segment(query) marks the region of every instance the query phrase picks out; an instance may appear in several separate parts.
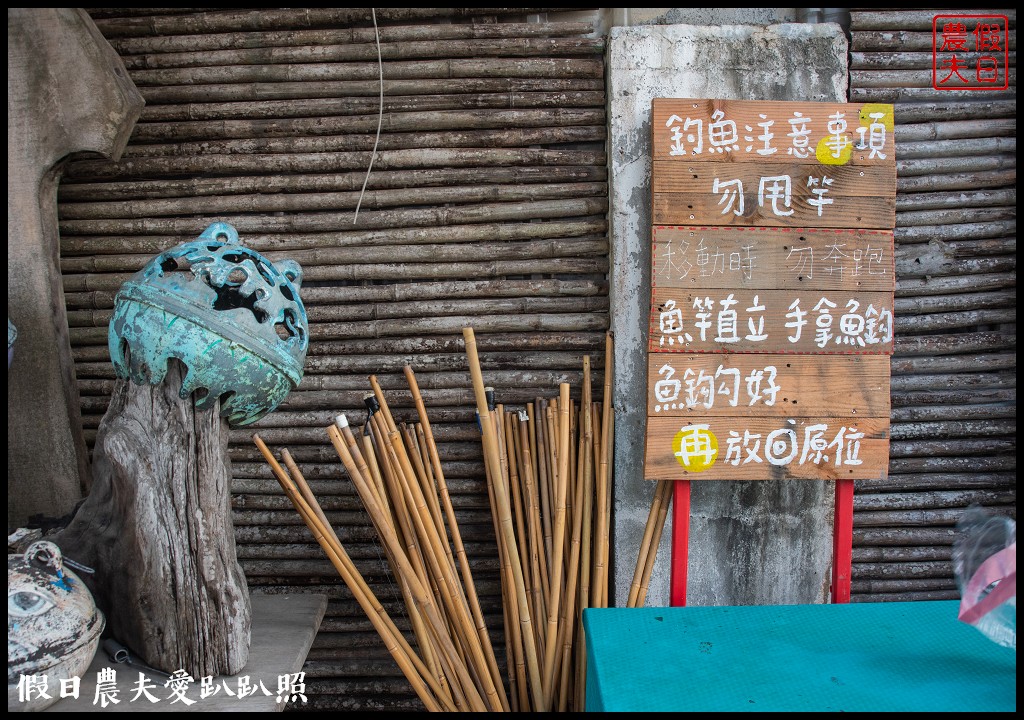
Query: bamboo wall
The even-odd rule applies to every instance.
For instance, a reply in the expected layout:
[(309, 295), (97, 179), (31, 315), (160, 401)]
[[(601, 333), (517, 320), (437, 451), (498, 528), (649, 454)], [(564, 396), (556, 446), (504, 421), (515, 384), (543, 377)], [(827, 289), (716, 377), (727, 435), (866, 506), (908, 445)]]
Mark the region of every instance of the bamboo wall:
[[(889, 479), (884, 483), (857, 483), (855, 497), (852, 585), (853, 601), (959, 599), (950, 560), (954, 526), (963, 509), (974, 502), (996, 513), (1016, 518), (1015, 435), (1016, 194), (1015, 11), (954, 10), (944, 9), (884, 11), (865, 9), (851, 11), (850, 102), (894, 102), (897, 146), (896, 289), (896, 342), (892, 365), (892, 437)], [(1010, 89), (998, 91), (937, 90), (932, 88), (932, 19), (937, 14), (999, 13), (1010, 16)]]
[[(115, 380), (105, 344), (115, 291), (155, 253), (198, 236), (210, 222), (224, 220), (236, 226), (243, 243), (275, 260), (288, 257), (301, 262), (311, 341), (303, 382), (273, 414), (231, 435), (234, 519), (239, 558), (252, 590), (325, 592), (331, 602), (305, 668), (309, 709), (422, 709), (371, 625), (279, 488), (251, 438), (254, 429), (272, 449), (289, 448), (348, 551), (391, 615), (401, 624), (402, 598), (388, 579), (383, 550), (324, 430), (339, 412), (362, 424), (370, 374), (377, 376), (398, 422), (416, 417), (402, 366), (412, 366), (427, 406), (485, 613), (498, 645), (502, 642), (498, 566), (462, 327), (474, 327), (485, 379), (506, 406), (557, 396), (559, 383), (570, 382), (578, 399), (585, 355), (601, 368), (608, 325), (604, 61), (603, 42), (588, 23), (560, 22), (544, 8), (486, 9), (492, 15), (473, 17), (471, 9), (377, 9), (383, 77), (382, 118), (377, 43), (369, 9), (224, 11), (91, 9), (96, 24), (120, 55), (147, 104), (121, 161), (78, 159), (68, 165), (59, 195), (61, 262), (84, 424), (91, 445)], [(380, 124), (381, 134), (364, 195), (362, 191)]]

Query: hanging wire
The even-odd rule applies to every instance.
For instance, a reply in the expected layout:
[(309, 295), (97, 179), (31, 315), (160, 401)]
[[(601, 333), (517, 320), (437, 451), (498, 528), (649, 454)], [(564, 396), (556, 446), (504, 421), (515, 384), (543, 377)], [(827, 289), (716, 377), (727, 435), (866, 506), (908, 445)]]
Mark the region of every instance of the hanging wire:
[(376, 44), (378, 58), (380, 85), (380, 100), (378, 124), (375, 141), (370, 161), (357, 204), (353, 221), (356, 225), (361, 204), (376, 155), (382, 126), (384, 98), (383, 77), (383, 69), (381, 52), (379, 34), (375, 13), (375, 9), (371, 8), (371, 12), (374, 24)]

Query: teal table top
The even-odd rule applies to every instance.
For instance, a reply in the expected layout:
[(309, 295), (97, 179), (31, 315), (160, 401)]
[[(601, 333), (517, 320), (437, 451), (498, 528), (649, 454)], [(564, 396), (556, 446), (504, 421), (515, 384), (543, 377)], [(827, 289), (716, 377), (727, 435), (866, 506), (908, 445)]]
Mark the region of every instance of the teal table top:
[(586, 700), (587, 711), (836, 711), (1016, 711), (1016, 651), (994, 643), (975, 628), (957, 620), (959, 601), (819, 605), (585, 609), (583, 617), (588, 658)]

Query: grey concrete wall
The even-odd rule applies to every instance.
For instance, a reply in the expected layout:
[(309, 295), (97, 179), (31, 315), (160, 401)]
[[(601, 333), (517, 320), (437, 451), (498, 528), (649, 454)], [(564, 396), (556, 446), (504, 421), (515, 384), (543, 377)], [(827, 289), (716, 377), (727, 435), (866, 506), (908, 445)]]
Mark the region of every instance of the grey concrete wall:
[[(766, 26), (744, 25), (655, 25), (611, 28), (608, 51), (612, 267), (611, 287), (612, 329), (615, 335), (615, 403), (616, 411), (613, 549), (616, 606), (625, 604), (656, 483), (643, 480), (643, 452), (645, 431), (647, 344), (650, 291), (651, 192), (651, 100), (658, 97), (845, 102), (847, 90), (847, 41), (840, 25), (778, 24)], [(830, 582), (834, 484), (816, 481), (744, 482), (692, 482), (688, 605), (809, 603), (826, 601)], [(671, 521), (664, 532), (646, 604), (668, 606)]]

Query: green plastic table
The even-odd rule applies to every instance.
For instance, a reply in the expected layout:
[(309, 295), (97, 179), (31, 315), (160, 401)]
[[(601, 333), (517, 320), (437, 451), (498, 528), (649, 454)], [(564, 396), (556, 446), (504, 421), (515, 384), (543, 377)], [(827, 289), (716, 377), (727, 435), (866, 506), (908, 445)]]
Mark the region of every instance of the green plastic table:
[(959, 601), (937, 601), (816, 605), (584, 609), (583, 619), (587, 646), (586, 711), (1016, 711), (1016, 650), (999, 646), (976, 629), (957, 620)]

